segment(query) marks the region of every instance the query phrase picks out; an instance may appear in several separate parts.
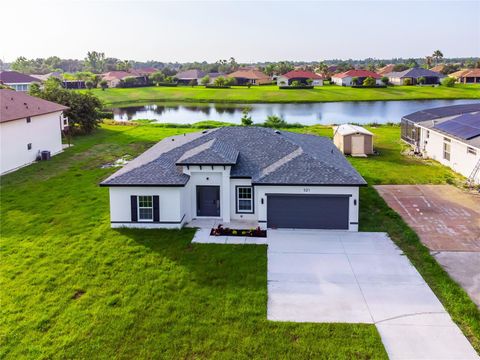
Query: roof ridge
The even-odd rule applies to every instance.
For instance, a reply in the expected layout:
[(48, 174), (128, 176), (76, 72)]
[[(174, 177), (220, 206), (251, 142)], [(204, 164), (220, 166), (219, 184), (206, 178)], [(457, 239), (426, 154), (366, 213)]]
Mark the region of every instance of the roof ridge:
[(261, 170), (260, 174), (261, 175), (257, 178), (260, 179), (272, 173), (279, 168), (301, 155), (305, 153), (304, 152), (303, 148), (299, 146), (297, 149), (280, 159)]

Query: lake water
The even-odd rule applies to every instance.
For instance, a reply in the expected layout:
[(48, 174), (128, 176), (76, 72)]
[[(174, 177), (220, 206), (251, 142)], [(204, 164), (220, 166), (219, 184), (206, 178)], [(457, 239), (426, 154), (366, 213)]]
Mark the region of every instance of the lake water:
[(187, 103), (162, 103), (139, 106), (132, 106), (112, 109), (116, 120), (131, 120), (148, 119), (163, 123), (193, 123), (206, 120), (214, 120), (235, 123), (239, 123), (242, 116), (242, 110), (246, 105), (252, 108), (250, 115), (255, 123), (263, 123), (268, 115), (280, 115), (289, 123), (299, 123), (309, 125), (314, 124), (373, 123), (399, 122), (402, 116), (419, 110), (436, 107), (480, 102), (476, 100), (411, 100), (409, 101), (334, 102), (321, 103), (253, 104)]

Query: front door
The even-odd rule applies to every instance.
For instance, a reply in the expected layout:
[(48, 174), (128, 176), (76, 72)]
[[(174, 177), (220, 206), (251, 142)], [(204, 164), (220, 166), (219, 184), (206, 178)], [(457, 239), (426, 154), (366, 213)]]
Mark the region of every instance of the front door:
[(220, 186), (197, 186), (196, 189), (197, 216), (201, 216), (220, 217)]

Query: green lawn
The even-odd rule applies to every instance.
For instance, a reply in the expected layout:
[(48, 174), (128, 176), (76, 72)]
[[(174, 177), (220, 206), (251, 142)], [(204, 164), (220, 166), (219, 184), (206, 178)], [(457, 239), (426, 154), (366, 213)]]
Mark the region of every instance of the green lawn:
[(2, 178), (1, 201), (1, 249), (0, 276), (1, 300), (0, 357), (14, 359), (84, 358), (123, 359), (145, 358), (156, 359), (303, 359), (311, 358), (386, 359), (386, 354), (375, 326), (346, 324), (302, 324), (269, 322), (266, 318), (267, 289), (266, 284), (266, 247), (259, 246), (191, 245), (192, 230), (173, 231), (163, 230), (113, 230), (109, 228), (108, 189), (98, 187), (98, 182), (114, 170), (99, 167), (125, 154), (136, 155), (160, 138), (189, 130), (147, 126), (106, 126), (94, 135), (77, 139), (74, 147), (46, 162), (33, 165)]
[[(101, 165), (127, 154), (136, 155), (163, 137), (194, 130), (150, 125), (132, 126), (104, 126), (93, 135), (75, 139), (75, 146), (47, 162), (36, 164), (2, 177), (1, 200), (0, 284), (1, 296), (0, 358), (84, 358), (259, 359), (353, 358), (360, 359), (387, 358), (375, 325), (333, 324), (301, 324), (270, 322), (266, 320), (266, 248), (261, 246), (191, 245), (193, 230), (114, 230), (109, 228), (108, 189), (98, 187), (98, 183), (115, 169), (100, 169)], [(415, 235), (394, 211), (390, 210), (371, 186), (361, 192), (361, 231), (387, 231), (406, 253), (477, 350), (480, 350), (480, 312), (460, 287), (448, 277)], [(372, 128), (380, 155), (366, 159), (350, 159), (370, 183), (441, 183), (457, 179), (446, 167), (400, 156), (399, 127)], [(296, 130), (331, 135), (331, 129), (315, 126)]]
[(234, 87), (230, 89), (208, 89), (202, 86), (190, 87), (147, 87), (126, 89), (114, 88), (103, 91), (99, 89), (91, 90), (103, 100), (107, 106), (168, 101), (250, 103), (273, 103), (306, 102), (351, 101), (396, 100), (441, 99), (480, 99), (480, 86), (458, 84), (452, 88), (443, 87), (397, 86), (385, 88), (371, 88), (363, 89), (328, 85), (311, 89), (287, 90), (279, 90), (277, 86), (270, 86)]

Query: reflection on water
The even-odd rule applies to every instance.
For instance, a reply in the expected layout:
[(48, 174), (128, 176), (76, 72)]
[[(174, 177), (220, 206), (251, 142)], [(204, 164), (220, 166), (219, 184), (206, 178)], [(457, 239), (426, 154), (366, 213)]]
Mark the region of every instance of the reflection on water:
[(270, 115), (278, 115), (283, 117), (287, 122), (307, 124), (376, 123), (399, 122), (402, 116), (420, 110), (434, 107), (479, 102), (478, 100), (422, 100), (420, 101), (382, 101), (360, 102), (331, 102), (327, 103), (249, 104), (199, 103), (164, 103), (141, 106), (132, 106), (113, 109), (115, 120), (132, 120), (147, 119), (165, 123), (193, 123), (206, 120), (214, 120), (235, 123), (239, 123), (242, 116), (242, 111), (246, 106), (252, 109), (250, 115), (255, 123), (263, 122)]

